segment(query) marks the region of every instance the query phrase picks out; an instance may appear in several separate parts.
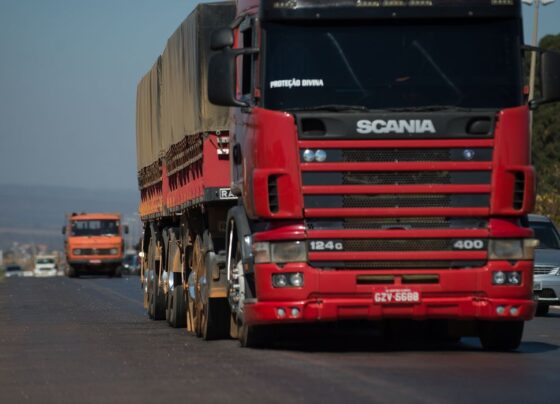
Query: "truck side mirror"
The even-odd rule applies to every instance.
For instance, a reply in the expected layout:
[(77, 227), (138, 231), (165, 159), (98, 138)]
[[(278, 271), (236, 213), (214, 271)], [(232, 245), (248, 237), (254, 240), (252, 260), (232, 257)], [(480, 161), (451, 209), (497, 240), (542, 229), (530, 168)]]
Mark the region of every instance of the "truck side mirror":
[(560, 52), (550, 51), (545, 51), (540, 55), (541, 63), (541, 80), (542, 98), (536, 102), (540, 105), (560, 101)]
[(66, 233), (66, 228), (64, 225), (62, 228), (62, 234), (65, 235)]
[(212, 50), (221, 50), (228, 47), (230, 48), (234, 45), (234, 40), (233, 29), (227, 28), (222, 28), (214, 31), (211, 36), (210, 46)]
[(221, 52), (212, 56), (209, 63), (208, 72), (208, 97), (210, 102), (216, 105), (234, 107), (247, 107), (250, 105), (236, 98), (236, 59), (240, 56), (249, 54), (258, 53), (258, 49), (254, 48), (238, 49), (224, 48)]
[(129, 233), (129, 227), (128, 225), (124, 225), (124, 233), (127, 234)]

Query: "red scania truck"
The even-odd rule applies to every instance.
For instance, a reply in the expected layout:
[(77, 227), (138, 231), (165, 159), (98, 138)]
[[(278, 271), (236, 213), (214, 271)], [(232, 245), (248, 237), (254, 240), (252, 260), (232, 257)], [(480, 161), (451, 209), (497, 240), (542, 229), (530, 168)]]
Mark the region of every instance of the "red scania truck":
[(240, 0), (235, 3), (200, 4), (171, 37), (163, 53), (137, 87), (137, 134), (141, 216), (144, 222), (142, 277), (147, 311), (152, 319), (164, 319), (207, 339), (232, 336), (248, 347), (267, 342), (269, 327), (276, 324), (397, 319), (436, 321), (453, 336), (478, 335), (485, 349), (515, 350), (521, 340), (524, 322), (532, 318), (536, 307), (532, 297), (533, 250), (536, 244), (526, 219), (535, 198), (535, 176), (530, 161), (530, 108), (560, 99), (560, 56), (539, 50), (542, 92), (536, 100), (527, 100), (524, 78), (524, 51), (520, 0), (410, 0), (392, 1)]

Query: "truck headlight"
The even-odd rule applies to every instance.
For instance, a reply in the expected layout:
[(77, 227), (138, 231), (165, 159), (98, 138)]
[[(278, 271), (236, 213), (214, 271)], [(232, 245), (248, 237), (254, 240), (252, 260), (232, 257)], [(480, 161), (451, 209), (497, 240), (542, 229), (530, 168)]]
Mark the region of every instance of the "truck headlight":
[(285, 242), (271, 243), (271, 261), (277, 263), (300, 262), (305, 262), (307, 259), (307, 254), (306, 243), (302, 241), (291, 241), (289, 242)]
[(109, 250), (110, 254), (110, 255), (114, 255), (118, 254), (118, 250), (117, 248), (113, 248)]
[(81, 249), (73, 249), (72, 253), (75, 255), (81, 255), (82, 252)]
[(511, 286), (517, 286), (521, 285), (522, 281), (522, 276), (521, 272), (515, 271), (496, 271), (498, 272), (493, 272), (492, 277), (492, 284), (500, 286), (506, 285)]
[(272, 286), (275, 288), (299, 288), (303, 287), (304, 283), (304, 273), (286, 273), (272, 274)]
[(534, 258), (534, 250), (538, 245), (538, 240), (534, 239), (489, 239), (488, 251), (489, 259), (494, 260), (529, 260)]
[(287, 242), (257, 242), (253, 243), (252, 248), (255, 263), (267, 263), (271, 262), (276, 263), (303, 262), (307, 261), (307, 250), (306, 243), (302, 241), (289, 241)]

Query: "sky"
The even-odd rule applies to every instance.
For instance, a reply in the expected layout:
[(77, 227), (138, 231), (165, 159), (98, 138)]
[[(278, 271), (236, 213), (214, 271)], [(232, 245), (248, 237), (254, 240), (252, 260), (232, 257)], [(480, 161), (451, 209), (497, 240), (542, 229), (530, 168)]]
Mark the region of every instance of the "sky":
[[(198, 2), (190, 0), (0, 0), (0, 184), (52, 185), (93, 189), (136, 189), (135, 112), (136, 84), (163, 50), (167, 39)], [(560, 33), (560, 0), (541, 9), (539, 36)], [(524, 6), (526, 44), (530, 42), (533, 7)]]

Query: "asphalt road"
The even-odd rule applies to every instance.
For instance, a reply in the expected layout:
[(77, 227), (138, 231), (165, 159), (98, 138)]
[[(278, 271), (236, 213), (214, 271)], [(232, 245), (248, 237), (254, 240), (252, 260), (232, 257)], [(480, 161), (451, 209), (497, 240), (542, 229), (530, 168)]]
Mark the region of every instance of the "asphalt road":
[(39, 403), (75, 403), (124, 402), (145, 403), (206, 402), (281, 403), (304, 402), (317, 403), (392, 402), (455, 403), (505, 403), (560, 402), (560, 311), (554, 309), (547, 318), (538, 318), (527, 324), (523, 344), (517, 353), (482, 352), (477, 339), (463, 339), (459, 345), (435, 346), (425, 343), (387, 343), (383, 338), (359, 329), (331, 329), (307, 332), (304, 342), (289, 339), (269, 350), (241, 349), (234, 340), (206, 342), (187, 335), (185, 330), (170, 329), (165, 322), (148, 321), (142, 306), (142, 297), (137, 276), (123, 279), (89, 278), (7, 279), (0, 283), (0, 403), (34, 402)]

